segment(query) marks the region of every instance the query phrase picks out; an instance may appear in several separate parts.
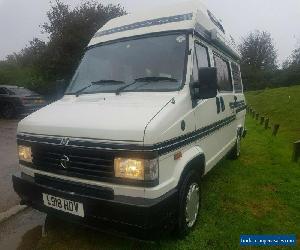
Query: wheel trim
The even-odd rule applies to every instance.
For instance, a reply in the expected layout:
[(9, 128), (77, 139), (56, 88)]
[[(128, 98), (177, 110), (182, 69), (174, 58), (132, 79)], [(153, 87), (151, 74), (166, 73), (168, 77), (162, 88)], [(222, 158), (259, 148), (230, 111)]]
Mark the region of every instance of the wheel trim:
[(191, 183), (189, 190), (187, 194), (186, 201), (186, 210), (185, 208), (186, 220), (187, 225), (189, 228), (193, 227), (197, 219), (198, 214), (199, 210), (199, 204), (200, 196), (199, 187), (197, 183), (193, 183), (192, 185)]

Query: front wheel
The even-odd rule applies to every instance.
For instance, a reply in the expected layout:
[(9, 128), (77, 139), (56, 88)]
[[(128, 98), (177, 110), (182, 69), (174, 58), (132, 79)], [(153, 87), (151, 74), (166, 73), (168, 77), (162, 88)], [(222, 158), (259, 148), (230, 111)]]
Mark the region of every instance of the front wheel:
[(179, 192), (178, 207), (177, 230), (176, 229), (178, 237), (183, 237), (187, 235), (191, 231), (195, 225), (198, 218), (199, 213), (200, 201), (200, 184), (199, 177), (196, 172), (197, 171), (191, 170), (185, 177), (180, 188)]

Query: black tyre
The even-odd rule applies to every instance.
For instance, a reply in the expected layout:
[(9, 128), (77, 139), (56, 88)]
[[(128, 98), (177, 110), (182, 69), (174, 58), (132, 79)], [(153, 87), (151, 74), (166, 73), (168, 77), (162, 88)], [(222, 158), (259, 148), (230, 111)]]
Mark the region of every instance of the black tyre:
[(240, 154), (241, 146), (241, 136), (239, 135), (237, 135), (236, 141), (234, 146), (230, 152), (229, 155), (229, 159), (235, 160), (239, 158)]
[(9, 103), (5, 103), (2, 108), (1, 110), (1, 114), (3, 118), (7, 119), (11, 119), (15, 117), (16, 116), (16, 112), (14, 107), (13, 105)]
[(194, 227), (197, 221), (199, 213), (201, 193), (200, 190), (200, 180), (199, 175), (193, 170), (187, 173), (183, 180), (179, 191), (178, 206), (177, 223), (176, 232), (179, 237), (183, 237), (187, 235)]

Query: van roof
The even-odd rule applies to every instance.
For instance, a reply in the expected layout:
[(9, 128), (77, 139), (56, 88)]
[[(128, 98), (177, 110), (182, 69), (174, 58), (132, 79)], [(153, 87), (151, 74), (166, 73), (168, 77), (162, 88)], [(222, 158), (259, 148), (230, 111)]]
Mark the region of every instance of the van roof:
[(200, 0), (193, 0), (183, 3), (173, 4), (173, 5), (151, 10), (142, 11), (130, 14), (113, 19), (106, 23), (93, 37), (89, 45), (90, 46), (109, 41), (130, 37), (160, 32), (182, 30), (188, 30), (196, 32), (205, 40), (219, 48), (235, 59), (239, 59), (240, 55), (233, 39), (226, 31), (220, 21), (204, 6)]

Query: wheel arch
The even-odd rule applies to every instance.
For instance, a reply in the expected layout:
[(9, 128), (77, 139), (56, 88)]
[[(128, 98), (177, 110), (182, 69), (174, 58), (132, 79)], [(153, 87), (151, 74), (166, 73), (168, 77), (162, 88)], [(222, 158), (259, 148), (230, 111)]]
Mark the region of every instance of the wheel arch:
[(198, 175), (199, 179), (204, 175), (205, 171), (205, 155), (203, 151), (199, 151), (199, 149), (198, 148), (198, 153), (193, 156), (189, 161), (187, 161), (182, 170), (178, 183), (178, 187), (180, 187), (180, 186), (184, 180), (185, 177), (189, 171), (194, 170), (195, 170)]

